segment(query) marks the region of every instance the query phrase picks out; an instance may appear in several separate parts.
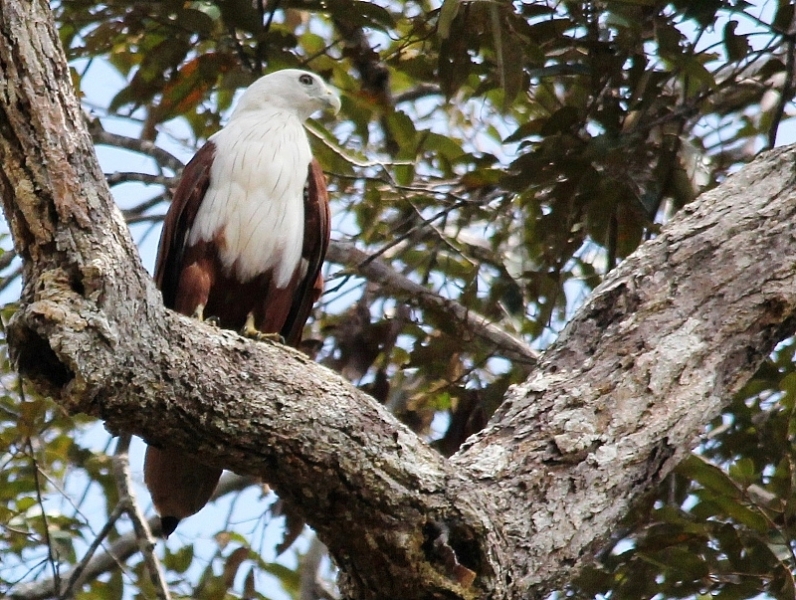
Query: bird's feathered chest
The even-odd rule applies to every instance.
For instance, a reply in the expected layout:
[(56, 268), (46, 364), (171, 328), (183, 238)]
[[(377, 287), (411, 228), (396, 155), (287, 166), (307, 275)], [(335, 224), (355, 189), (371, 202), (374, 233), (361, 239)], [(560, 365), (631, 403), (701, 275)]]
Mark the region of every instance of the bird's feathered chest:
[(288, 113), (275, 111), (272, 115), (259, 113), (232, 121), (211, 138), (216, 150), (210, 173), (210, 183), (187, 239), (189, 246), (202, 241), (211, 241), (218, 247), (220, 259), (225, 270), (242, 282), (273, 269), (274, 283), (279, 287), (286, 286), (300, 263), (304, 232), (304, 193), (311, 153), (303, 126), (297, 117)]

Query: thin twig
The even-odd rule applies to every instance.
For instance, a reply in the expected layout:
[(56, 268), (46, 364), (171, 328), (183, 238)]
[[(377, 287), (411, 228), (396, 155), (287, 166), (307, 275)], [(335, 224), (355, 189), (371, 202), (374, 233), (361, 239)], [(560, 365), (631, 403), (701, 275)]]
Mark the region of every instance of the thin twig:
[(97, 126), (90, 127), (90, 130), (94, 143), (118, 147), (134, 151), (151, 157), (162, 168), (164, 167), (174, 172), (180, 172), (185, 163), (169, 152), (161, 148), (151, 141), (143, 140), (112, 133), (104, 130)]
[(1, 271), (8, 267), (17, 255), (13, 249), (9, 249), (3, 251), (2, 255), (0, 255), (0, 271)]
[(113, 186), (130, 182), (141, 182), (152, 185), (162, 185), (168, 187), (172, 185), (176, 182), (176, 178), (162, 175), (134, 172), (115, 172), (110, 174), (106, 174), (106, 180), (109, 186)]
[(98, 533), (82, 559), (70, 572), (65, 588), (59, 593), (59, 597), (64, 598), (69, 598), (76, 587), (80, 587), (84, 580), (82, 576), (95, 553), (114, 526), (119, 517), (125, 512), (125, 506), (120, 502), (116, 506), (109, 517), (108, 521)]
[(250, 59), (247, 55), (244, 47), (238, 37), (234, 26), (230, 25), (228, 33), (233, 42), (236, 52), (241, 63), (245, 69), (251, 73), (255, 73), (255, 68)]
[(352, 156), (338, 144), (328, 139), (324, 134), (324, 130), (320, 127), (309, 121), (305, 123), (305, 127), (309, 133), (348, 163), (361, 168), (379, 167), (387, 173), (387, 166), (410, 166), (416, 163), (410, 160), (376, 161), (362, 161)]
[(280, 0), (273, 0), (273, 6), (269, 6), (270, 10), (266, 21), (265, 16), (265, 6), (266, 0), (259, 0), (260, 18), (260, 22), (262, 25), (262, 31), (257, 43), (256, 48), (258, 75), (262, 75), (264, 66), (267, 62), (267, 46), (266, 42), (276, 12), (279, 8)]
[[(4, 291), (15, 279), (21, 275), (23, 268), (21, 264), (14, 269), (6, 276), (0, 279), (0, 293)], [(10, 254), (14, 251), (10, 250), (5, 253)]]
[(128, 225), (134, 222), (147, 221), (160, 222), (164, 217), (164, 215), (143, 215), (146, 211), (168, 200), (169, 200), (167, 193), (161, 193), (129, 209), (123, 210), (122, 212)]
[(165, 214), (155, 214), (151, 215), (131, 215), (129, 216), (125, 215), (125, 220), (128, 225), (143, 223), (149, 223), (156, 224), (163, 221), (165, 218)]
[[(35, 452), (30, 436), (25, 440), (30, 453), (29, 456), (33, 467), (34, 481), (37, 502), (40, 508), (42, 517), (45, 542), (47, 547), (48, 561), (51, 567), (56, 588), (60, 588), (60, 577), (58, 567), (53, 553), (52, 542), (49, 533), (49, 525), (43, 501), (39, 477), (39, 467), (35, 457)], [(24, 403), (24, 393), (22, 390), (22, 381), (19, 382), (21, 399)]]
[(398, 245), (408, 238), (417, 235), (417, 228), (432, 225), (435, 221), (446, 216), (452, 211), (463, 206), (467, 205), (470, 201), (460, 201), (443, 209), (434, 215), (428, 218), (423, 217), (414, 205), (411, 206), (415, 210), (416, 216), (424, 221), (417, 227), (412, 227), (405, 233), (397, 236), (383, 246), (375, 253), (367, 257), (363, 263), (358, 267), (364, 268), (369, 263), (378, 258), (392, 248)]
[(82, 513), (76, 503), (72, 500), (70, 496), (62, 486), (45, 472), (41, 472), (42, 477), (44, 477), (48, 483), (75, 511), (75, 516), (81, 517), (86, 523), (86, 525), (91, 535), (96, 535), (90, 524), (87, 523), (88, 519), (87, 516)]
[(124, 508), (132, 522), (138, 545), (143, 557), (151, 582), (155, 588), (157, 596), (160, 600), (171, 600), (170, 594), (161, 565), (154, 553), (155, 541), (149, 526), (140, 509), (131, 486), (128, 451), (131, 438), (130, 434), (123, 434), (118, 438), (116, 450), (113, 457), (113, 472), (120, 498), (119, 502)]
[(321, 578), (318, 572), (323, 559), (328, 553), (326, 546), (314, 535), (307, 552), (301, 559), (299, 567), (299, 600), (338, 600), (339, 595), (327, 586), (325, 581)]
[(435, 95), (440, 95), (443, 93), (441, 87), (436, 84), (423, 83), (394, 96), (394, 101), (396, 105), (406, 102), (412, 102), (425, 97)]
[[(112, 542), (108, 550), (100, 554), (96, 554), (88, 563), (84, 570), (82, 580), (86, 581), (95, 579), (105, 573), (121, 568), (122, 564), (139, 551), (139, 547), (135, 532), (131, 530)], [(57, 592), (53, 579), (43, 579), (38, 581), (18, 585), (7, 594), (11, 600), (42, 600), (53, 597)], [(211, 500), (213, 501), (232, 492), (240, 491), (255, 483), (257, 479), (250, 477), (245, 477), (227, 473), (222, 478)], [(150, 529), (154, 535), (160, 535), (159, 517), (153, 516), (147, 522)], [(73, 573), (73, 569), (63, 574), (63, 579), (70, 579)]]

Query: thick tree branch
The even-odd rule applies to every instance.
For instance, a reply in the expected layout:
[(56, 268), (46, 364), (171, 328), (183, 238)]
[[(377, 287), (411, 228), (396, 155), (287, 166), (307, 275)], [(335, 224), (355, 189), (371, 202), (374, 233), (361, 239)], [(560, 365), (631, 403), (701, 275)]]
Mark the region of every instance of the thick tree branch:
[(166, 443), (200, 454), (205, 462), (264, 477), (314, 527), (342, 570), (342, 590), (351, 598), (542, 598), (584, 564), (638, 495), (651, 490), (688, 451), (703, 423), (715, 416), (779, 340), (793, 332), (796, 299), (796, 194), (793, 190), (794, 149), (771, 152), (684, 211), (655, 239), (618, 267), (578, 313), (528, 381), (511, 392), (488, 429), (447, 462), (369, 398), (298, 352), (210, 328), (165, 310), (142, 266), (98, 166), (44, 0), (0, 0), (0, 197), (25, 269), (20, 309), (8, 329), (10, 347), (21, 371), (68, 409), (103, 417), (109, 428), (137, 433), (156, 445)]
[[(546, 353), (537, 373), (509, 394), (487, 430), (480, 433), (452, 460), (484, 483), (492, 483), (500, 511), (508, 516), (504, 531), (518, 560), (534, 566), (522, 576), (521, 588), (531, 590), (531, 597), (542, 597), (563, 564), (580, 560), (585, 549), (600, 547), (595, 533), (605, 536), (639, 496), (649, 492), (690, 451), (705, 423), (719, 414), (779, 341), (793, 334), (796, 324), (796, 181), (793, 168), (796, 150), (792, 147), (767, 153), (722, 185), (682, 210), (658, 238), (642, 246), (602, 283)], [(516, 513), (517, 506), (531, 507), (528, 517)]]

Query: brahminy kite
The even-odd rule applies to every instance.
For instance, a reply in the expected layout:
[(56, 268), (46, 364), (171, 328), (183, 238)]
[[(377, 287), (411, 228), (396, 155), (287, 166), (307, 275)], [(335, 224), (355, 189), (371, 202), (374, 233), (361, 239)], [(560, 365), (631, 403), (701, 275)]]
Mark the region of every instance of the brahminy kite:
[[(213, 319), (220, 327), (280, 336), (291, 346), (298, 345), (307, 318), (323, 287), (321, 268), (329, 242), (329, 208), (325, 177), (312, 154), (303, 123), (319, 109), (340, 110), (340, 99), (315, 73), (287, 68), (259, 78), (242, 95), (226, 126), (211, 137), (184, 169), (163, 226), (154, 276), (166, 307), (203, 319)], [(172, 448), (148, 446), (145, 461), (145, 481), (161, 519), (164, 537), (172, 533), (180, 520), (197, 512), (209, 501), (222, 471), (202, 464), (194, 457)]]

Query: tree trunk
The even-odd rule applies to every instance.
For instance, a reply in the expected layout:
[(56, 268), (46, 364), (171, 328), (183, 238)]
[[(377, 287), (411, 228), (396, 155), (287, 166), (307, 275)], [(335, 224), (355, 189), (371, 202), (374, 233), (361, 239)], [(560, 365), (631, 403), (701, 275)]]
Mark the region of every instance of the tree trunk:
[(591, 296), (523, 384), (512, 389), (490, 424), (449, 461), (438, 455), (376, 403), (336, 375), (289, 348), (247, 340), (167, 311), (140, 261), (121, 215), (114, 205), (95, 156), (47, 4), (42, 0), (0, 0), (0, 196), (25, 271), (20, 307), (8, 329), (9, 344), (19, 371), (69, 410), (102, 417), (111, 431), (127, 431), (201, 455), (204, 462), (265, 478), (319, 534), (341, 569), (343, 590), (350, 598), (543, 598), (583, 566), (636, 499), (651, 490), (688, 453), (705, 423), (718, 414), (776, 344), (793, 332), (796, 301), (796, 194), (793, 190), (794, 148), (770, 152), (681, 212), (658, 236), (621, 264)]

